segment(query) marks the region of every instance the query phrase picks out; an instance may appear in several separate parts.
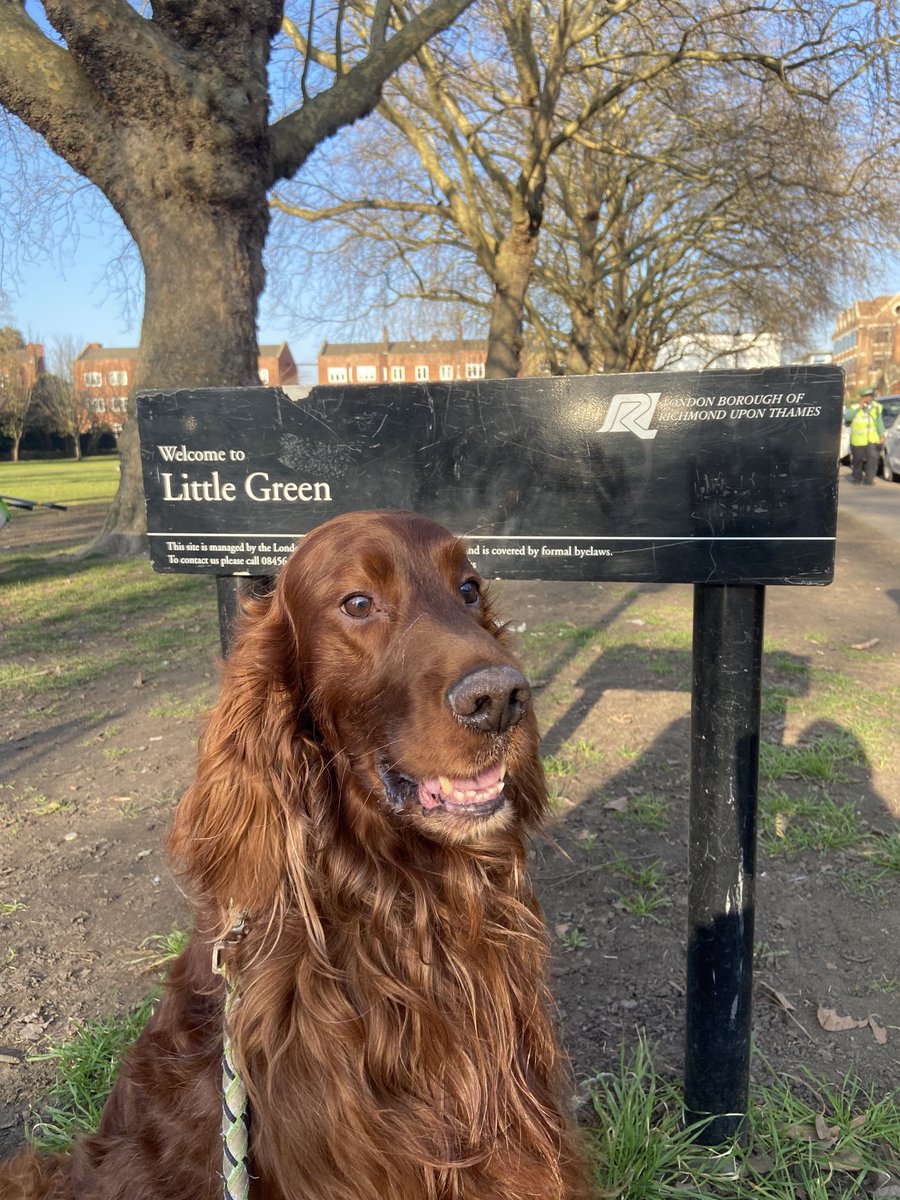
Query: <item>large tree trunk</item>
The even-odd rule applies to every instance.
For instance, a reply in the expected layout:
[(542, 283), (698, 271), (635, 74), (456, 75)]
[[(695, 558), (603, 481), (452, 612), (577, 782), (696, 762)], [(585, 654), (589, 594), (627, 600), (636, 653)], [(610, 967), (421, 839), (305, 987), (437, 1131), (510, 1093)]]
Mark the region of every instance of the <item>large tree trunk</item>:
[[(140, 349), (135, 372), (135, 390), (251, 385), (257, 382), (256, 310), (263, 283), (262, 251), (268, 224), (268, 212), (263, 188), (258, 186), (256, 196), (248, 196), (244, 208), (211, 208), (174, 203), (124, 214), (141, 253), (145, 274), (145, 303)], [(145, 511), (134, 393), (129, 396), (129, 415), (119, 439), (121, 479), (105, 525), (91, 552), (127, 557), (145, 549)]]

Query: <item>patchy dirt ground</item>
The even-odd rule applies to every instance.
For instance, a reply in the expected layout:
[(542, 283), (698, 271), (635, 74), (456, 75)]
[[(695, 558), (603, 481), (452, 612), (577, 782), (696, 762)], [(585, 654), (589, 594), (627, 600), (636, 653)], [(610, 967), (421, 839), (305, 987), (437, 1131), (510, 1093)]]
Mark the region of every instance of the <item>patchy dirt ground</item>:
[[(843, 747), (823, 785), (778, 774), (765, 783), (784, 798), (769, 802), (758, 869), (754, 1070), (800, 1077), (804, 1068), (833, 1079), (851, 1071), (881, 1096), (896, 1087), (900, 1072), (900, 874), (877, 865), (900, 816), (900, 763), (894, 750), (900, 679), (900, 543), (846, 513), (842, 501), (837, 581), (830, 589), (768, 589), (763, 736), (774, 747)], [(579, 1080), (616, 1067), (621, 1047), (645, 1030), (661, 1070), (681, 1070), (684, 996), (691, 592), (687, 587), (502, 584), (502, 609), (522, 630), (522, 645), (537, 691), (556, 814), (550, 838), (535, 849), (534, 870), (556, 946), (554, 978), (564, 1032)], [(216, 681), (214, 594), (210, 583), (210, 652), (189, 669), (153, 661), (85, 687), (80, 711), (43, 718), (3, 706), (0, 786), (0, 1155), (19, 1144), (30, 1105), (40, 1103), (51, 1069), (31, 1057), (80, 1020), (141, 999), (151, 982), (138, 961), (142, 940), (187, 922), (186, 908), (166, 868), (160, 844), (173, 804), (191, 776), (200, 713), (214, 697)], [(86, 540), (100, 514), (77, 508), (66, 514), (28, 513), (0, 532), (0, 588), (3, 549), (32, 542), (69, 547)], [(851, 821), (849, 847), (787, 853), (793, 819), (814, 835), (833, 809)], [(826, 1008), (868, 1023), (836, 1033), (822, 1027), (817, 1014)], [(791, 815), (805, 797), (807, 816)]]

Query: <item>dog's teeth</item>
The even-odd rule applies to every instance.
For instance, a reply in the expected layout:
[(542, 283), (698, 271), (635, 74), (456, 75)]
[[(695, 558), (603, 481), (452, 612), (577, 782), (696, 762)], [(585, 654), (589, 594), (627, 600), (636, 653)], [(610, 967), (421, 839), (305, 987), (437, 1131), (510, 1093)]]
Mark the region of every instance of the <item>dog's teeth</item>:
[(441, 791), (445, 796), (452, 796), (454, 792), (452, 784), (449, 778), (444, 776), (439, 776), (438, 779)]
[(507, 768), (505, 762), (501, 764), (499, 775), (499, 779), (501, 782), (505, 780)]

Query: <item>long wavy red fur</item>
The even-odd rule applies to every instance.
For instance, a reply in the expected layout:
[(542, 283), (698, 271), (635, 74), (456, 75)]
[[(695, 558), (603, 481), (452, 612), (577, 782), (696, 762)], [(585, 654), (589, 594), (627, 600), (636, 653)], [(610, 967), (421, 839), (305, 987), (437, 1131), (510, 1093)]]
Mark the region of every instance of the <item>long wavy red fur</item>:
[[(412, 514), (380, 513), (339, 517), (308, 536), (285, 566), (270, 597), (248, 601), (237, 641), (224, 670), (221, 695), (202, 739), (197, 777), (176, 810), (170, 847), (197, 900), (196, 933), (174, 968), (163, 1000), (126, 1062), (96, 1133), (78, 1142), (71, 1155), (49, 1158), (29, 1151), (0, 1168), (1, 1200), (210, 1200), (221, 1195), (219, 1134), (223, 985), (210, 969), (211, 944), (241, 914), (249, 932), (226, 953), (237, 991), (231, 1032), (251, 1098), (252, 1200), (571, 1200), (588, 1195), (579, 1143), (567, 1117), (568, 1079), (554, 1033), (545, 974), (547, 946), (540, 914), (525, 873), (525, 845), (545, 814), (546, 796), (532, 711), (505, 733), (473, 733), (448, 710), (446, 688), (469, 670), (513, 661), (487, 594), (472, 602), (473, 573), (461, 544), (439, 527)], [(507, 766), (505, 802), (496, 814), (474, 817), (404, 804), (385, 792), (384, 765), (413, 781), (440, 775), (471, 778), (501, 757)], [(341, 604), (354, 593), (373, 599), (367, 619), (354, 619)]]

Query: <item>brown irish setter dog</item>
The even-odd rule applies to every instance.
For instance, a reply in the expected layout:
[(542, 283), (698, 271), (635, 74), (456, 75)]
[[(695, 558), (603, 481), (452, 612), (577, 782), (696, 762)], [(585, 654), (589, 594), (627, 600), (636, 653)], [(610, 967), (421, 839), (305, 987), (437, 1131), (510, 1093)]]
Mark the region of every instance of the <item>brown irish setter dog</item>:
[(552, 1027), (545, 974), (547, 948), (540, 913), (525, 874), (525, 843), (544, 817), (546, 797), (529, 688), (462, 543), (439, 526), (410, 512), (341, 515), (307, 536), (284, 567), (270, 596), (248, 601), (213, 714), (202, 738), (197, 776), (175, 814), (170, 846), (196, 900), (196, 933), (172, 971), (165, 995), (123, 1067), (97, 1132), (79, 1141), (70, 1155), (50, 1157), (27, 1151), (0, 1169), (1, 1200), (217, 1200), (222, 1195), (220, 1129), (224, 984), (211, 968), (212, 945), (241, 916), (247, 932), (223, 952), (236, 993), (228, 1021), (250, 1098), (251, 1200), (569, 1200), (587, 1195), (580, 1142), (566, 1115), (568, 1080)]

